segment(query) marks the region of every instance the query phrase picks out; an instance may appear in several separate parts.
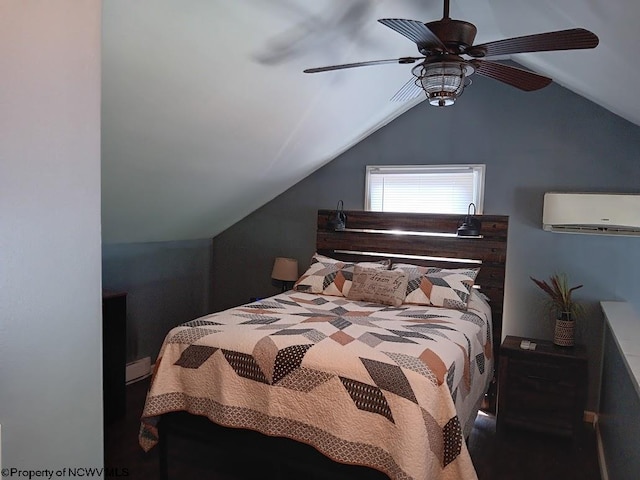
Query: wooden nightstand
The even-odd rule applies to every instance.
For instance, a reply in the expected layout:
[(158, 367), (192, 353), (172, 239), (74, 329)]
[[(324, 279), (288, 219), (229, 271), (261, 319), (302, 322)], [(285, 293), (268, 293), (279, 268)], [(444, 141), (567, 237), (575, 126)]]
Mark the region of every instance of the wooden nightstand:
[[(497, 427), (500, 432), (507, 426), (516, 426), (544, 432), (566, 435), (577, 435), (582, 427), (587, 391), (587, 354), (584, 346), (560, 347), (548, 341), (511, 336), (507, 336), (501, 346), (498, 388)], [(529, 340), (537, 344), (535, 350), (522, 349), (520, 345), (522, 340)]]

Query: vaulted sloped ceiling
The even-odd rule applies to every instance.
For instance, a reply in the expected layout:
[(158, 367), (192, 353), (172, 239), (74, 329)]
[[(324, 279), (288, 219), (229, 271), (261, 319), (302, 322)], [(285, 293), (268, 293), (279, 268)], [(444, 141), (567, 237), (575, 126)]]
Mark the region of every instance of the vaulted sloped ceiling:
[[(310, 75), (301, 72), (308, 67), (417, 55), (414, 43), (376, 22), (377, 18), (392, 17), (430, 21), (442, 18), (442, 2), (432, 0), (140, 0), (132, 1), (104, 0), (103, 7), (102, 186), (104, 243), (163, 241), (213, 237), (422, 100), (405, 103), (389, 102), (390, 97), (410, 78), (410, 65), (387, 65)], [(523, 54), (511, 58), (527, 68), (552, 77), (555, 82), (640, 125), (640, 96), (632, 92), (640, 72), (635, 50), (640, 41), (640, 2), (627, 0), (451, 0), (451, 17), (470, 21), (479, 28), (475, 44), (503, 38), (576, 27), (588, 28), (601, 38), (596, 50)], [(438, 120), (439, 109), (434, 107), (425, 113), (425, 127)], [(452, 108), (465, 109), (463, 96)], [(473, 95), (472, 84), (464, 95)]]

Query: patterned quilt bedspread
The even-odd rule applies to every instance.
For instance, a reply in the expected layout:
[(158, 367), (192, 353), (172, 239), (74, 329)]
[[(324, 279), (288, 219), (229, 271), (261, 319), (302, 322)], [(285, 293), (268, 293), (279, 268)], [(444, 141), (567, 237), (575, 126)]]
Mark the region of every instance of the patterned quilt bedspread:
[(221, 425), (256, 430), (269, 435), (288, 437), (311, 445), (330, 458), (343, 463), (366, 465), (386, 473), (392, 479), (477, 479), (464, 439), (471, 429), (480, 402), (493, 375), (490, 307), (474, 292), (467, 311), (412, 305), (392, 307), (334, 297), (292, 291), (195, 320), (170, 330), (161, 349), (145, 405), (139, 440), (145, 451), (157, 444), (157, 422), (163, 413), (182, 411), (204, 416)]

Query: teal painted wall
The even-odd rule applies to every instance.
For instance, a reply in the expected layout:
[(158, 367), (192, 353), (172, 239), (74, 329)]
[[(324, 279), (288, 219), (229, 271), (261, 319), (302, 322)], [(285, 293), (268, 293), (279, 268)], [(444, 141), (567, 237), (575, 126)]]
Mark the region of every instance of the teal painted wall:
[(154, 361), (159, 351), (163, 338), (170, 329), (179, 324), (206, 314), (210, 311), (211, 273), (211, 239), (202, 240), (103, 245), (102, 250), (103, 278), (103, 287), (108, 290), (127, 292), (127, 356), (129, 361), (149, 356)]

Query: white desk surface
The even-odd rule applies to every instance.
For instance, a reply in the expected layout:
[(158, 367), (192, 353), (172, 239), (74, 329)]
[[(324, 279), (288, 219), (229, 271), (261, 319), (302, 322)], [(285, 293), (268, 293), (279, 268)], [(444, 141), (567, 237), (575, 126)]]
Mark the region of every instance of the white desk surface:
[(640, 317), (631, 304), (626, 302), (602, 301), (601, 306), (613, 334), (615, 340), (621, 352), (632, 379), (639, 396), (640, 394)]

